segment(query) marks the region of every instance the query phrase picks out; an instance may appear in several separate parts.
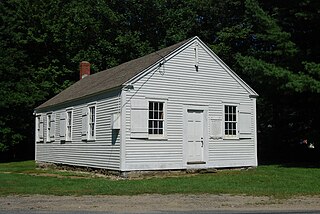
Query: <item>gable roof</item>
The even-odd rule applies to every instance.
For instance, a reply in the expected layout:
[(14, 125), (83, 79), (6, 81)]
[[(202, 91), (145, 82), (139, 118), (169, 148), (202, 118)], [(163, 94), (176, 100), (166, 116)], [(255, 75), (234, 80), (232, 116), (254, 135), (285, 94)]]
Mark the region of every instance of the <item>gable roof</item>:
[(168, 47), (149, 54), (145, 56), (135, 59), (106, 70), (90, 75), (78, 81), (66, 89), (47, 101), (42, 104), (35, 109), (37, 110), (64, 103), (75, 100), (92, 95), (115, 88), (122, 86), (126, 82), (132, 78), (136, 75), (145, 70), (181, 46), (191, 40), (191, 38)]
[(195, 40), (199, 41), (210, 53), (217, 61), (221, 66), (225, 68), (227, 72), (236, 79), (237, 82), (241, 85), (249, 92), (251, 96), (255, 97), (259, 95), (248, 85), (234, 72), (205, 44), (196, 36), (195, 37), (188, 39), (163, 49), (154, 52), (147, 55), (124, 63), (112, 68), (90, 75), (78, 81), (66, 89), (34, 109), (37, 110), (35, 111), (57, 105), (66, 103), (86, 97), (92, 96), (115, 88), (122, 87), (126, 83), (130, 81), (149, 69), (151, 67), (176, 51), (191, 42)]

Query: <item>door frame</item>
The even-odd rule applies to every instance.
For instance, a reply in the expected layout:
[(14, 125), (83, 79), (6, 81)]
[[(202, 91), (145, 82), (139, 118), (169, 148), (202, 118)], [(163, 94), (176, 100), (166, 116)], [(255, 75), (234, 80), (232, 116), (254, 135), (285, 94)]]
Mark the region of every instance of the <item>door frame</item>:
[[(198, 105), (183, 105), (183, 163), (186, 167), (187, 168), (203, 168), (207, 166), (208, 164), (209, 142), (208, 129), (208, 114), (209, 108), (208, 106)], [(188, 120), (188, 110), (194, 110), (203, 111), (203, 141), (204, 139), (203, 146), (203, 163), (195, 164), (188, 164), (188, 156), (187, 158), (188, 152), (188, 137), (187, 133), (188, 127), (187, 128)]]

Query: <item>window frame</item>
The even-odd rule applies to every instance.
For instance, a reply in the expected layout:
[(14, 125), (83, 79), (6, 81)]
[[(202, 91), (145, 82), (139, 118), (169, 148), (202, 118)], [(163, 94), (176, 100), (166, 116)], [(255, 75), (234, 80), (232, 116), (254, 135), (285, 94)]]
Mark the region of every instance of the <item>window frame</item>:
[[(226, 103), (224, 104), (223, 105), (223, 138), (226, 139), (239, 139), (239, 104), (233, 103)], [(235, 120), (226, 120), (226, 114), (230, 115), (231, 114), (228, 112), (226, 112), (226, 107), (235, 107)], [(235, 131), (235, 134), (226, 134), (226, 126), (227, 122), (229, 124), (234, 123), (235, 123), (235, 128), (232, 128), (228, 130)], [(232, 115), (233, 113), (233, 112), (231, 113)]]
[[(147, 127), (148, 135), (148, 139), (162, 140), (166, 140), (167, 138), (167, 99), (154, 99), (150, 98), (152, 99), (147, 99), (148, 106), (148, 110), (147, 122), (148, 123)], [(162, 126), (162, 130), (163, 130), (162, 134), (154, 134), (149, 132), (150, 128), (150, 126), (149, 126), (151, 121), (161, 121), (158, 119), (153, 119), (155, 118), (150, 119), (150, 103), (162, 103), (162, 112), (163, 116), (162, 121), (163, 121)], [(155, 113), (154, 110), (153, 113)]]
[[(92, 104), (94, 105), (88, 105), (87, 109), (88, 113), (87, 128), (87, 137), (88, 141), (94, 141), (96, 138), (96, 125), (97, 109), (96, 104)], [(94, 109), (94, 117), (92, 122), (92, 116), (91, 109)], [(92, 134), (91, 130), (92, 131), (93, 131), (93, 135)], [(92, 124), (93, 126), (93, 130), (92, 129)]]
[[(72, 141), (73, 133), (72, 131), (73, 127), (73, 109), (66, 109), (65, 124), (65, 128), (66, 132), (65, 133), (65, 141), (71, 142)], [(67, 130), (69, 130), (68, 127), (70, 127), (70, 132)], [(69, 112), (70, 114), (70, 119), (69, 116)], [(71, 135), (69, 137), (69, 134)], [(70, 125), (69, 123), (70, 120)]]

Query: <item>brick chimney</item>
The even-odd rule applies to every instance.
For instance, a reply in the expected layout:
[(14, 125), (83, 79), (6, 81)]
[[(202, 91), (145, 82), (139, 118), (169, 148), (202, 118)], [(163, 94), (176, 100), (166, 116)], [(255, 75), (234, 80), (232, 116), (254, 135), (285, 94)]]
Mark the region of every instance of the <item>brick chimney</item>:
[(80, 79), (86, 78), (85, 77), (90, 75), (90, 63), (86, 61), (82, 61), (81, 63), (80, 61)]

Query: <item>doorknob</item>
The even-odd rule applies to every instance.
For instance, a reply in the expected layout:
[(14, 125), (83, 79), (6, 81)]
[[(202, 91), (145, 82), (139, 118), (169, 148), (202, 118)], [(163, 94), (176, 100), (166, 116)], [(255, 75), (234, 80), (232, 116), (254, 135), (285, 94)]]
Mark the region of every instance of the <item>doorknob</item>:
[(202, 148), (204, 144), (203, 137), (201, 137), (201, 146)]

